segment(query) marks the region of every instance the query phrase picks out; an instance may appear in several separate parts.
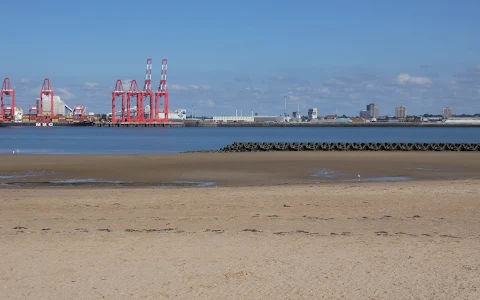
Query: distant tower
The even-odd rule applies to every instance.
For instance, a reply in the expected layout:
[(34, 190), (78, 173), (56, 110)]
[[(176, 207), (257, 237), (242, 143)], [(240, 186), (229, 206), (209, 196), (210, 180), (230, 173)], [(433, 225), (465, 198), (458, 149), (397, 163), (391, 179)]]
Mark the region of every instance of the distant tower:
[(367, 105), (367, 111), (369, 115), (370, 118), (378, 118), (379, 116), (379, 109), (377, 104), (371, 103)]
[(399, 119), (403, 119), (406, 118), (406, 107), (402, 106), (398, 106), (397, 108), (396, 106), (395, 113), (395, 117)]
[(451, 118), (453, 115), (452, 109), (448, 107), (446, 107), (443, 109), (443, 113), (442, 114), (444, 118)]

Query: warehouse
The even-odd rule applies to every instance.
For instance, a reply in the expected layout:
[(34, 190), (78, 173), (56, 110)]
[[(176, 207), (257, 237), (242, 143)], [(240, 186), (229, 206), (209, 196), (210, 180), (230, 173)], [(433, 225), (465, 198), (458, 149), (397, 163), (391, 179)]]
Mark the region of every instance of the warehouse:
[[(73, 110), (69, 107), (61, 100), (60, 96), (54, 96), (54, 115), (63, 115), (67, 116), (72, 114)], [(43, 110), (46, 111), (50, 112), (50, 96), (44, 94), (42, 98)], [(40, 98), (37, 98), (36, 101), (37, 108), (41, 107), (40, 106)]]

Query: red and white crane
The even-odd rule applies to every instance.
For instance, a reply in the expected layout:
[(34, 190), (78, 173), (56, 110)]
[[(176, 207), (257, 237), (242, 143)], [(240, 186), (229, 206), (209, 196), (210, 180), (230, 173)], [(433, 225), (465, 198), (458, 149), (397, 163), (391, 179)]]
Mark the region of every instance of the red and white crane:
[(149, 117), (149, 121), (151, 121), (155, 120), (154, 115), (154, 94), (152, 90), (151, 80), (152, 78), (152, 59), (148, 58), (146, 62), (146, 76), (141, 98), (141, 104), (139, 108), (137, 111), (138, 116), (140, 116), (140, 120), (144, 120), (145, 112), (145, 99), (149, 97), (149, 104), (150, 108)]
[[(167, 59), (164, 58), (162, 61), (161, 76), (161, 77), (158, 89), (155, 93), (155, 120), (157, 120), (163, 122), (168, 122), (168, 111), (169, 113), (168, 105), (168, 101), (167, 78)], [(163, 96), (163, 104), (164, 118), (159, 118), (160, 112), (160, 98), (162, 98)]]
[[(127, 93), (127, 122), (131, 122), (133, 121), (137, 122), (140, 120), (139, 115), (139, 107), (142, 101), (141, 99), (142, 97), (142, 93), (138, 88), (137, 82), (134, 78), (131, 82), (131, 83), (130, 87)], [(132, 118), (131, 103), (132, 98), (133, 96), (136, 100), (136, 114), (135, 118)]]
[[(116, 122), (118, 121), (125, 122), (127, 117), (126, 110), (125, 92), (123, 88), (122, 82), (119, 78), (116, 82), (114, 89), (112, 93), (112, 122)], [(120, 120), (117, 120), (116, 115), (117, 112), (116, 107), (116, 98), (118, 97), (121, 96), (121, 115)]]
[[(9, 78), (5, 78), (3, 82), (3, 83), (0, 96), (0, 117), (9, 120), (14, 120), (15, 108), (15, 92), (13, 89)], [(6, 104), (4, 96), (10, 96), (10, 105)]]
[(85, 116), (85, 111), (86, 109), (84, 105), (80, 104), (75, 104), (73, 109), (72, 116), (75, 119), (83, 119)]
[(51, 118), (55, 115), (54, 110), (54, 93), (51, 86), (49, 78), (45, 78), (43, 82), (42, 89), (40, 93), (40, 98), (38, 112), (40, 115), (45, 114), (45, 112), (43, 106), (43, 96), (50, 96), (50, 107), (49, 114)]

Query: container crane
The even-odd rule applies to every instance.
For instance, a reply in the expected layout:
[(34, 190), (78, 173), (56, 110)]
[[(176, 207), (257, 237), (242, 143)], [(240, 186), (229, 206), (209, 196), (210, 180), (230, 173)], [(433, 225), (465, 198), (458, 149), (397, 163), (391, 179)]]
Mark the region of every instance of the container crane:
[[(9, 78), (5, 78), (3, 82), (3, 83), (0, 96), (0, 118), (8, 120), (13, 121), (15, 117), (15, 92), (13, 89)], [(10, 96), (10, 105), (6, 104), (4, 96)]]
[[(116, 122), (118, 121), (125, 122), (127, 117), (126, 111), (125, 92), (123, 88), (122, 82), (119, 78), (116, 82), (114, 89), (112, 93), (112, 122)], [(121, 115), (120, 120), (117, 120), (116, 115), (117, 110), (116, 109), (116, 98), (120, 96), (121, 98)]]
[(144, 86), (142, 91), (141, 104), (139, 108), (137, 109), (137, 113), (140, 116), (141, 120), (144, 120), (145, 112), (145, 99), (149, 97), (149, 120), (147, 121), (153, 121), (155, 120), (154, 115), (154, 94), (151, 87), (152, 71), (152, 59), (148, 58), (146, 62), (146, 76)]
[[(138, 122), (139, 120), (139, 111), (138, 107), (142, 102), (142, 92), (138, 89), (138, 85), (135, 79), (131, 81), (131, 83), (130, 88), (127, 93), (127, 122), (131, 122), (134, 121)], [(132, 120), (131, 109), (131, 99), (132, 97), (136, 98), (136, 115)]]
[[(167, 71), (167, 59), (163, 59), (162, 62), (161, 73), (161, 77), (158, 89), (155, 93), (155, 120), (157, 120), (161, 122), (168, 122), (168, 111), (169, 113), (168, 101), (167, 78), (166, 79)], [(159, 116), (160, 112), (160, 98), (162, 98), (163, 96), (163, 104), (164, 118), (160, 118)]]

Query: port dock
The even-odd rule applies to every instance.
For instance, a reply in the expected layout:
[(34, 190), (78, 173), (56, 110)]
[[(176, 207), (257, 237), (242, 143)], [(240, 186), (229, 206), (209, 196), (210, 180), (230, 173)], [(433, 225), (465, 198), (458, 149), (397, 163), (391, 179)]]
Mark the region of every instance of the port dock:
[(94, 123), (94, 125), (92, 126), (99, 127), (185, 127), (185, 124), (182, 122), (97, 122), (99, 123)]

